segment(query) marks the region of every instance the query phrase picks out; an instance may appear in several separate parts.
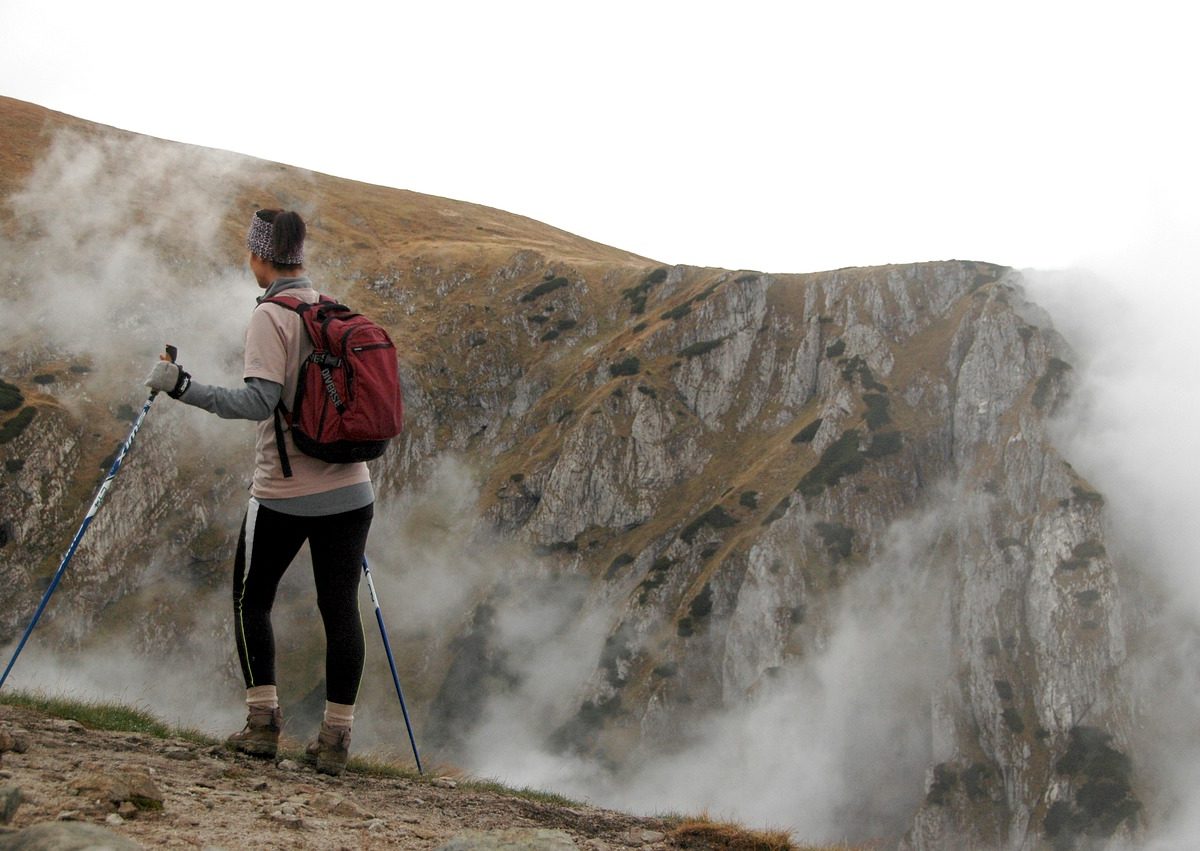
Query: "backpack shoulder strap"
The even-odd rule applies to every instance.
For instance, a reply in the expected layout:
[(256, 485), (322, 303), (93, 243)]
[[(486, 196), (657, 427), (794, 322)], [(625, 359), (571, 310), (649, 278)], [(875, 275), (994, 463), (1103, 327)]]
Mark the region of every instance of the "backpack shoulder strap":
[[(259, 304), (269, 303), (276, 304), (296, 312), (300, 317), (315, 345), (312, 329), (308, 327), (313, 317), (307, 316), (310, 310), (328, 305), (348, 310), (331, 297), (321, 294), (317, 303), (305, 302), (293, 296), (279, 295), (262, 299)], [(289, 479), (293, 475), (285, 444), (283, 424), (288, 412), (281, 398), (273, 413), (276, 444), (284, 477)]]
[[(275, 440), (282, 471), (285, 478), (291, 478), (293, 474), (285, 443), (283, 425), (288, 412), (281, 398), (273, 412)], [(281, 295), (263, 299), (258, 304), (272, 303), (284, 307), (297, 313), (303, 321), (307, 312), (313, 305), (303, 301), (293, 296)]]
[(285, 443), (283, 425), (285, 411), (282, 400), (276, 406), (273, 412), (276, 447), (279, 455), (281, 469), (285, 478), (291, 478), (293, 474)]

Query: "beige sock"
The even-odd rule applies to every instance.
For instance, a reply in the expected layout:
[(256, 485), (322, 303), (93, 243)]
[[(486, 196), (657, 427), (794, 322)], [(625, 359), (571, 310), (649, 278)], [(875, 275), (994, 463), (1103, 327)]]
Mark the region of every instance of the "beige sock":
[(354, 718), (354, 704), (340, 704), (327, 701), (325, 705), (324, 720), (327, 727), (351, 729)]
[(276, 685), (265, 685), (248, 688), (246, 692), (246, 704), (252, 709), (274, 709), (279, 706)]

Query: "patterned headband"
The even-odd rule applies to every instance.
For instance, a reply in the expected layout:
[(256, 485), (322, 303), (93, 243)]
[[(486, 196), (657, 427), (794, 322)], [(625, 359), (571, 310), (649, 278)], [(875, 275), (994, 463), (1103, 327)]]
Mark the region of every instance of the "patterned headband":
[(252, 218), (247, 237), (247, 248), (254, 254), (268, 261), (280, 266), (298, 266), (303, 264), (303, 244), (297, 247), (294, 253), (286, 257), (276, 258), (273, 253), (273, 223), (264, 219), (256, 212)]

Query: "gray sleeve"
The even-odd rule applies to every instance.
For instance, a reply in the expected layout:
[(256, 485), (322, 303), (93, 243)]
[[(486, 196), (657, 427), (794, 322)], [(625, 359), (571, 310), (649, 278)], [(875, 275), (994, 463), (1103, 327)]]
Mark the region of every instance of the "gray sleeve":
[(282, 386), (275, 382), (259, 378), (247, 378), (243, 387), (232, 389), (202, 384), (193, 380), (179, 400), (227, 419), (242, 419), (258, 421), (270, 418), (281, 396)]

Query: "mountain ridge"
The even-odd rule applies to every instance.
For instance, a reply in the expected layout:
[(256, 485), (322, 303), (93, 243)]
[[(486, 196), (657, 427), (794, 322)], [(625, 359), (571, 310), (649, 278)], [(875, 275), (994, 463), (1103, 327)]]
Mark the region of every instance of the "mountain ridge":
[[(492, 210), (104, 132), (102, 139), (36, 146), (3, 221), (13, 293), (46, 330), (1, 371), (41, 412), (5, 445), (5, 493), (22, 501), (0, 520), (13, 530), (0, 554), (5, 580), (29, 598), (55, 552), (91, 481), (83, 408), (113, 412), (130, 397), (113, 383), (136, 359), (95, 339), (84, 348), (35, 303), (68, 275), (53, 266), (56, 248), (120, 244), (136, 274), (113, 276), (137, 298), (96, 295), (101, 313), (135, 301), (125, 332), (149, 358), (153, 341), (175, 322), (183, 359), (196, 376), (235, 375), (242, 313), (201, 304), (203, 322), (177, 323), (171, 293), (218, 292), (249, 305), (250, 284), (214, 256), (240, 257), (244, 211), (266, 200), (301, 208), (311, 223), (311, 273), (388, 326), (400, 344), (409, 415), (405, 433), (372, 469), (381, 494), (371, 565), (405, 623), (393, 639), (423, 739), (455, 761), (486, 766), (506, 740), (557, 765), (587, 764), (616, 799), (646, 796), (661, 765), (687, 777), (691, 794), (720, 806), (720, 760), (751, 752), (795, 789), (789, 811), (811, 836), (881, 837), (910, 849), (1067, 846), (1088, 836), (1130, 836), (1141, 808), (1132, 774), (1058, 770), (1072, 749), (1127, 756), (1133, 714), (1117, 673), (1127, 656), (1119, 570), (1105, 546), (1103, 498), (1060, 457), (1047, 422), (1071, 391), (1071, 353), (1010, 268), (966, 260), (788, 274), (664, 265)], [(245, 462), (245, 437), (216, 431), (180, 406), (160, 408), (73, 572), (87, 578), (60, 607), (59, 627), (83, 649), (90, 629), (114, 635), (110, 611), (152, 612), (125, 643), (145, 651), (184, 625), (219, 639), (227, 627), (162, 590), (138, 589), (176, 565), (195, 589), (215, 588), (237, 527), (237, 471)], [(94, 163), (87, 186), (110, 205), (86, 230), (59, 211), (69, 178)], [(814, 721), (784, 725), (788, 746), (772, 750), (736, 722), (739, 717), (783, 719), (786, 706), (802, 706)], [(847, 781), (816, 787), (785, 756), (821, 754)], [(312, 635), (300, 634), (292, 657), (305, 672), (297, 700), (319, 689)], [(136, 280), (145, 268), (163, 268), (167, 292)], [(164, 227), (142, 235), (129, 226), (147, 213)], [(157, 525), (149, 551), (136, 534), (147, 517)], [(228, 682), (236, 673), (215, 658), (204, 662)], [(15, 606), (2, 614), (10, 634), (22, 616)], [(406, 587), (423, 588), (421, 607), (404, 599)], [(726, 755), (714, 730), (741, 747)], [(1094, 809), (1096, 783), (1108, 796)]]

